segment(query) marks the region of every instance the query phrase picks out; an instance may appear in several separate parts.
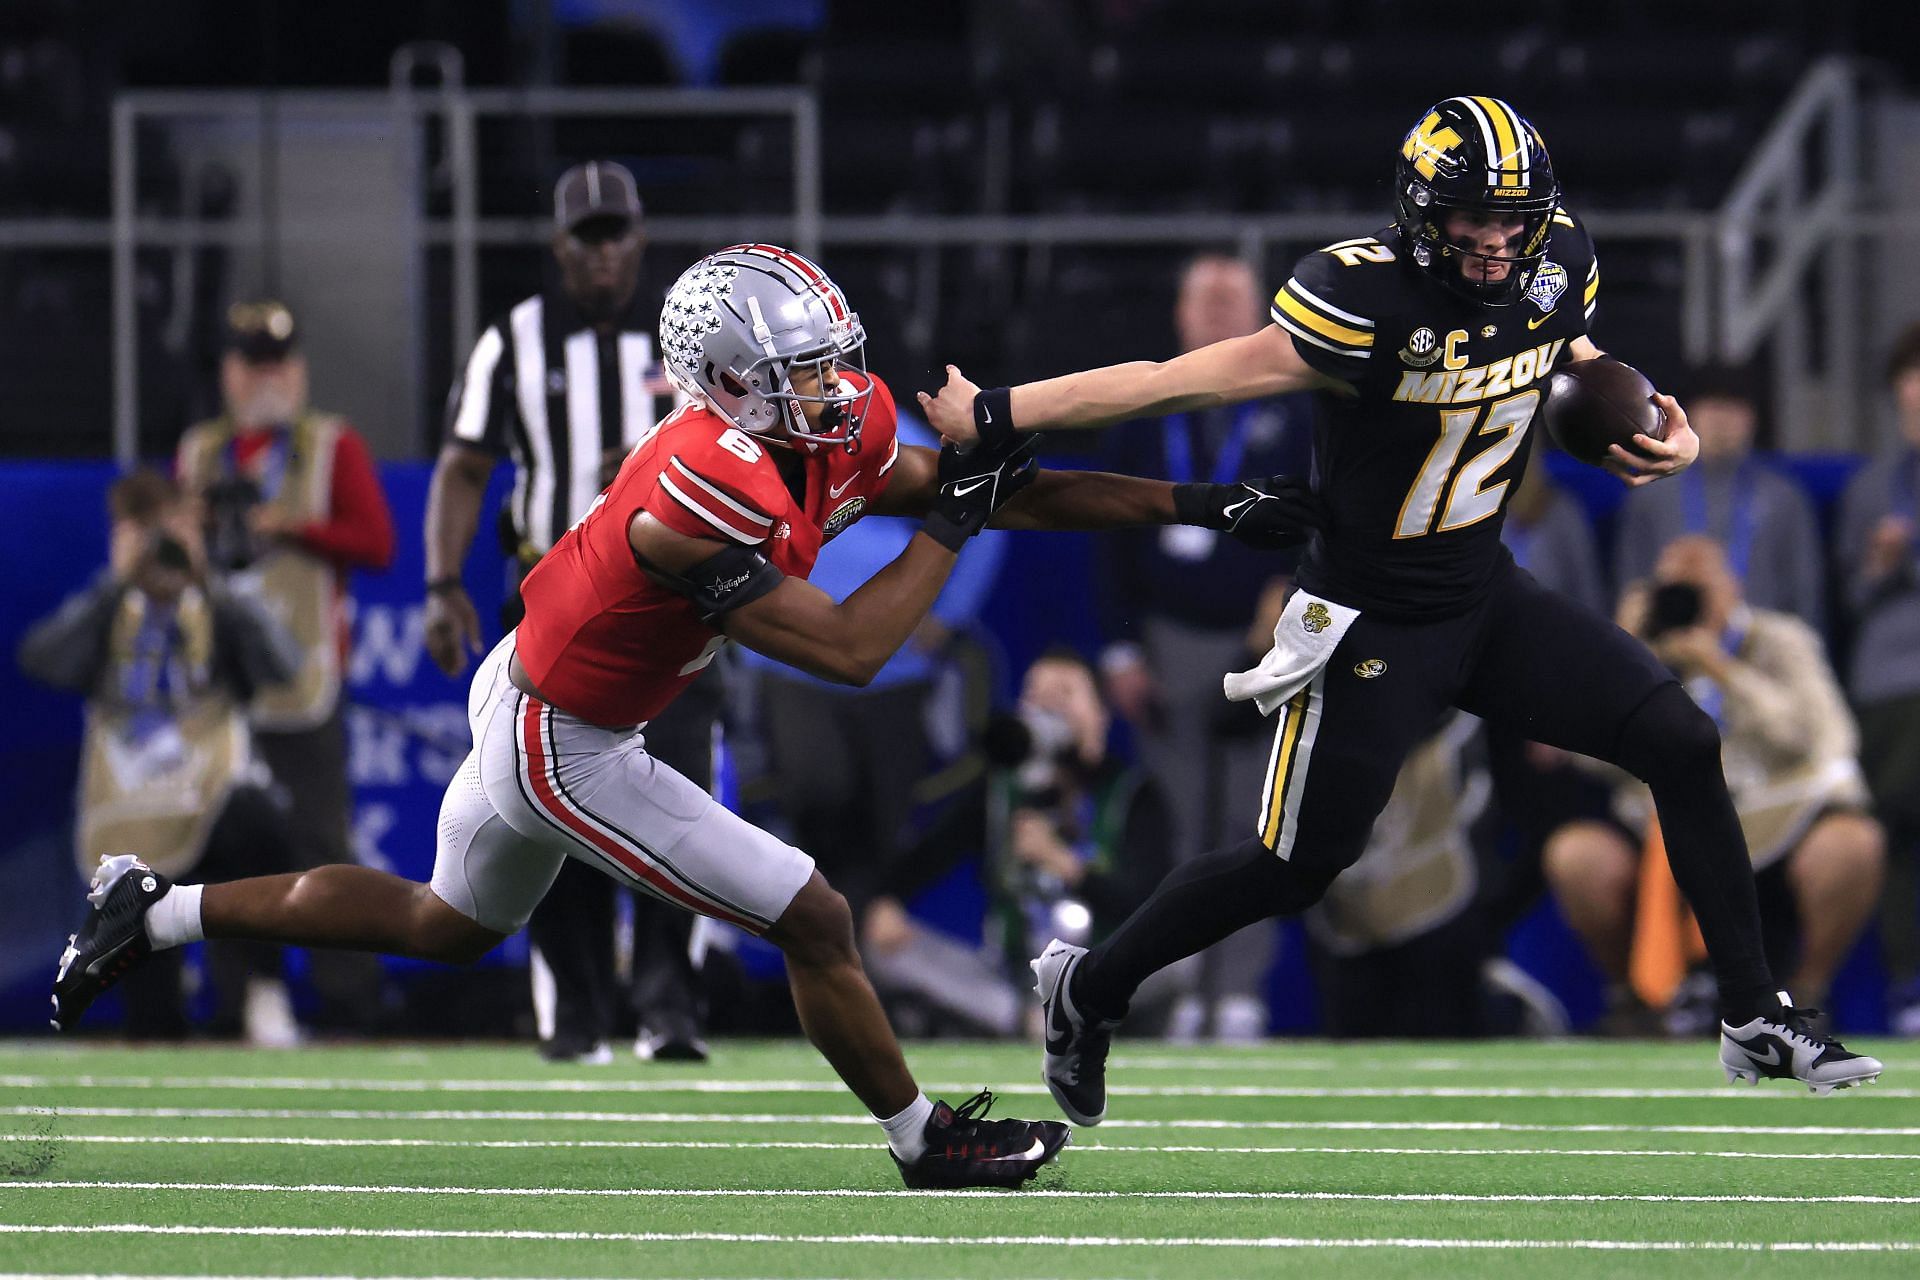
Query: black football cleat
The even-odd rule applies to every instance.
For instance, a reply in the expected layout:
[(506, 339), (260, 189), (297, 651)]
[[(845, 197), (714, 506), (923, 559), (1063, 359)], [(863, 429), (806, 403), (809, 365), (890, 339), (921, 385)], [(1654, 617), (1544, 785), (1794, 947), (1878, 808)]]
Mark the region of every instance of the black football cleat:
[(1105, 1065), (1112, 1034), (1118, 1022), (1084, 1016), (1072, 1003), (1069, 986), (1086, 949), (1055, 939), (1031, 965), (1042, 1004), (1044, 1037), (1043, 1078), (1059, 1107), (1076, 1125), (1091, 1126), (1101, 1124), (1106, 1112)]
[(915, 1189), (987, 1187), (1017, 1188), (1035, 1176), (1072, 1139), (1069, 1127), (1056, 1121), (988, 1120), (984, 1118), (995, 1097), (984, 1089), (956, 1109), (938, 1101), (924, 1131), (927, 1147), (919, 1158), (909, 1163), (893, 1157), (907, 1187)]
[(1720, 1060), (1729, 1082), (1758, 1083), (1761, 1078), (1795, 1079), (1805, 1084), (1817, 1095), (1875, 1081), (1883, 1072), (1882, 1062), (1870, 1056), (1853, 1053), (1824, 1031), (1818, 1010), (1793, 1008), (1783, 1000), (1780, 1012), (1756, 1016), (1737, 1027), (1721, 1021)]
[(51, 1025), (57, 1030), (70, 1030), (93, 1001), (153, 951), (144, 924), (150, 907), (170, 891), (172, 882), (129, 853), (104, 858), (96, 871), (87, 896), (91, 907), (79, 930), (70, 936), (58, 967), (53, 985)]

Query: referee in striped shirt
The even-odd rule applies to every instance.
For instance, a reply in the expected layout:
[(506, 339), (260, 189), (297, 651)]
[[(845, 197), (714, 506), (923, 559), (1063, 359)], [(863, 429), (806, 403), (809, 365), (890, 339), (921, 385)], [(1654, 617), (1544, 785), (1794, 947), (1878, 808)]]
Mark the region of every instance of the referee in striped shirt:
[[(626, 451), (656, 423), (656, 396), (667, 392), (637, 290), (644, 239), (641, 204), (631, 172), (615, 163), (594, 160), (569, 169), (556, 184), (553, 249), (559, 284), (523, 300), (483, 331), (450, 398), (446, 434), (431, 480), (426, 521), (427, 646), (435, 663), (457, 676), (481, 647), (481, 624), (459, 573), (477, 530), (485, 491), (499, 458), (510, 454), (516, 471), (512, 496), (500, 526), (521, 578), (586, 511), (617, 470)], [(704, 1060), (703, 1018), (688, 943), (694, 918), (643, 896), (633, 901), (632, 985), (624, 990), (615, 975), (616, 897), (625, 890), (584, 865), (570, 859), (527, 927), (533, 946), (534, 1003), (543, 1056), (556, 1061), (608, 1062), (611, 1039), (627, 1021), (621, 995), (629, 996), (641, 1022), (636, 1051), (643, 1057)], [(713, 734), (721, 697), (717, 677), (707, 676), (645, 730), (649, 752), (711, 791)], [(505, 628), (517, 624), (521, 611), (517, 589), (500, 620)]]

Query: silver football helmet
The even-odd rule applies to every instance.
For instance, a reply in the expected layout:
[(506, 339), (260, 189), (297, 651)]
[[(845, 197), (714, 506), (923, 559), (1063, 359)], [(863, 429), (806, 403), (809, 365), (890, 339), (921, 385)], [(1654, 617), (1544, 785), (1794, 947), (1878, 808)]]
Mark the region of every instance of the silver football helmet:
[[(745, 432), (788, 436), (799, 442), (849, 444), (857, 441), (872, 386), (863, 366), (864, 328), (837, 285), (813, 262), (789, 250), (769, 244), (732, 245), (704, 258), (685, 271), (667, 293), (660, 318), (659, 339), (667, 375), (676, 386)], [(827, 406), (817, 425), (810, 425), (801, 407), (808, 402)], [(793, 389), (794, 374), (811, 370), (806, 395)], [(841, 367), (861, 373), (858, 389), (837, 377)]]

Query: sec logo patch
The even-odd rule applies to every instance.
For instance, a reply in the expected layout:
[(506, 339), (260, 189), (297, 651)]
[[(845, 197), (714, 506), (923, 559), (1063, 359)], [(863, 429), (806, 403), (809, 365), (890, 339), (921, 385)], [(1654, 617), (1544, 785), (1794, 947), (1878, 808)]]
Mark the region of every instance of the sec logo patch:
[(1423, 326), (1412, 332), (1405, 347), (1398, 353), (1403, 361), (1411, 367), (1423, 368), (1435, 362), (1440, 356), (1438, 339), (1433, 329)]

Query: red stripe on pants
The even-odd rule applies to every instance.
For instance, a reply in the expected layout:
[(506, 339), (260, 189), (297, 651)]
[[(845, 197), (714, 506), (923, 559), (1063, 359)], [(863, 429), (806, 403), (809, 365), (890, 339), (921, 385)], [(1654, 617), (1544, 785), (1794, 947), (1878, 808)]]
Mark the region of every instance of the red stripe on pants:
[(523, 747), (530, 763), (528, 771), (534, 797), (547, 814), (580, 839), (613, 859), (637, 878), (647, 883), (664, 896), (693, 910), (758, 934), (763, 930), (755, 923), (737, 916), (684, 890), (628, 849), (570, 809), (557, 793), (548, 778), (540, 725), (543, 704), (529, 696), (521, 726)]

